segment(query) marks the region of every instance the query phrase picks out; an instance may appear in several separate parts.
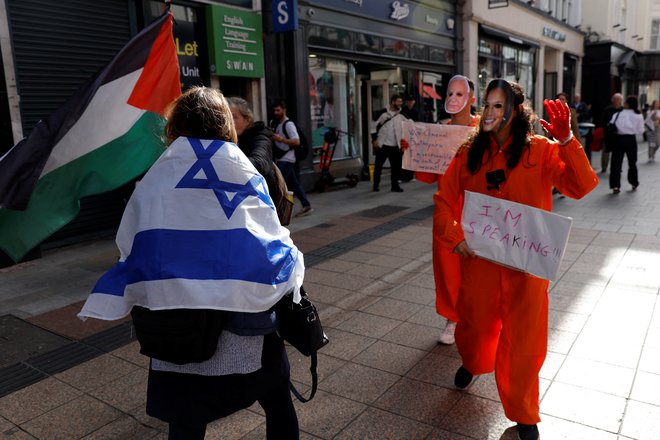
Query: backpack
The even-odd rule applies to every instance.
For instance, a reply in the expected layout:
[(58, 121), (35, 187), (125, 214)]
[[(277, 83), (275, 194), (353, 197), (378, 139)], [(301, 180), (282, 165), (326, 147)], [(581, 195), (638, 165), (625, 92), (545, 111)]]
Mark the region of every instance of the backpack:
[[(308, 140), (306, 136), (302, 131), (298, 131), (298, 133), (300, 144), (298, 147), (294, 147), (294, 151), (296, 159), (296, 161), (301, 161), (307, 158), (309, 154), (310, 150), (310, 146)], [(294, 122), (289, 119), (285, 122), (283, 129), (284, 136), (288, 139), (290, 138), (286, 129), (286, 125), (290, 122), (295, 125)]]

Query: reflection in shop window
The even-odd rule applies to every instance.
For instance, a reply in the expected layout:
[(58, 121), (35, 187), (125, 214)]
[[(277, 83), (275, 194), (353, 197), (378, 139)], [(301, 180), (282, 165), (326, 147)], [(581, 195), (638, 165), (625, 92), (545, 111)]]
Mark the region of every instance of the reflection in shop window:
[(387, 38), (383, 38), (383, 55), (396, 56), (404, 57), (408, 57), (408, 53), (409, 49), (408, 47), (408, 43), (400, 40), (389, 39)]
[(416, 60), (428, 60), (427, 47), (425, 44), (410, 43), (410, 58)]
[(358, 33), (356, 37), (356, 49), (358, 52), (379, 54), (381, 49), (381, 38), (376, 36), (371, 35), (362, 33)]
[(449, 63), (453, 63), (453, 51), (445, 49), (430, 47), (429, 50), (429, 60), (433, 62)]
[(315, 162), (318, 161), (323, 143), (323, 138), (329, 127), (337, 128), (343, 132), (337, 144), (333, 160), (357, 156), (356, 146), (357, 128), (356, 124), (355, 71), (353, 64), (342, 60), (322, 57), (311, 54), (309, 58), (310, 105), (312, 132), (311, 144)]
[(310, 45), (322, 46), (339, 49), (353, 50), (353, 44), (354, 34), (349, 31), (333, 27), (313, 25), (310, 25), (308, 29), (308, 41)]

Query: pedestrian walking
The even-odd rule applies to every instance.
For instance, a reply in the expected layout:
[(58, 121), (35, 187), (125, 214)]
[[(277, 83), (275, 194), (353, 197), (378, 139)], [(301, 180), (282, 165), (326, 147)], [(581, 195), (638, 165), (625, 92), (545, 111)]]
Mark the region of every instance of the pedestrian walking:
[(442, 245), (460, 256), (460, 288), (457, 305), (459, 320), (456, 330), (456, 343), (462, 362), (453, 382), (458, 389), (466, 389), (477, 375), (494, 371), (500, 398), (506, 417), (517, 423), (518, 436), (523, 440), (537, 440), (539, 436), (539, 373), (547, 352), (548, 316), (548, 281), (477, 257), (466, 243), (460, 217), (465, 191), (477, 192), (550, 211), (552, 207), (552, 188), (556, 187), (567, 196), (579, 199), (597, 186), (598, 181), (581, 146), (570, 131), (570, 112), (568, 106), (557, 100), (544, 102), (550, 122), (542, 120), (541, 125), (557, 142), (533, 133), (533, 112), (526, 104), (523, 90), (518, 84), (497, 78), (488, 84), (479, 130), (471, 136), (466, 147), (460, 149), (443, 177), (442, 185), (434, 197), (436, 208), (434, 215)]
[[(266, 439), (271, 440), (299, 439), (298, 421), (289, 390), (289, 364), (283, 342), (277, 333), (277, 316), (273, 308), (284, 295), (292, 291), (299, 299), (304, 269), (302, 255), (292, 243), (287, 229), (281, 227), (270, 198), (264, 188), (264, 179), (237, 146), (232, 114), (223, 94), (213, 89), (195, 86), (175, 100), (168, 113), (165, 133), (169, 146), (143, 178), (130, 199), (117, 234), (117, 243), (121, 253), (120, 261), (100, 279), (79, 316), (118, 320), (131, 312), (142, 351), (151, 343), (156, 342), (158, 356), (152, 356), (148, 376), (146, 413), (169, 424), (169, 440), (204, 440), (207, 424), (258, 402), (266, 414)], [(166, 311), (169, 320), (147, 325)], [(199, 346), (212, 348), (200, 359)], [(203, 326), (203, 335), (191, 331)], [(146, 314), (147, 322), (136, 319)]]
[(622, 163), (625, 154), (628, 161), (627, 181), (632, 185), (632, 191), (636, 190), (639, 185), (638, 171), (637, 166), (637, 143), (636, 136), (641, 135), (644, 131), (644, 120), (638, 108), (638, 101), (636, 96), (629, 96), (626, 99), (622, 110), (614, 115), (610, 121), (615, 125), (617, 130), (616, 141), (612, 146), (612, 160), (609, 181), (610, 188), (614, 194), (620, 194)]
[(227, 99), (231, 111), (238, 140), (237, 145), (259, 172), (265, 179), (267, 183), (270, 196), (276, 205), (283, 195), (286, 188), (279, 188), (275, 168), (276, 166), (273, 161), (272, 142), (272, 132), (263, 121), (255, 121), (253, 112), (247, 101), (239, 97), (231, 97)]
[(373, 136), (372, 144), (376, 158), (373, 176), (373, 191), (376, 192), (380, 190), (379, 186), (383, 167), (386, 161), (389, 160), (391, 171), (391, 192), (404, 192), (399, 183), (400, 175), (402, 168), (402, 152), (398, 145), (401, 138), (401, 122), (408, 119), (400, 112), (404, 101), (400, 95), (394, 94), (390, 99), (389, 107), (380, 116), (376, 122), (376, 131)]
[(655, 154), (658, 148), (660, 140), (660, 101), (654, 100), (652, 103), (650, 108), (647, 113), (645, 120), (645, 127), (648, 143), (648, 156), (649, 162), (653, 162), (655, 159)]
[[(607, 106), (602, 112), (598, 127), (602, 127), (604, 129), (610, 121), (613, 115), (622, 109), (623, 97), (620, 93), (615, 93), (611, 99), (611, 105)], [(613, 144), (612, 140), (605, 136), (603, 142), (603, 147), (601, 153), (601, 173), (606, 173), (608, 168), (611, 152)]]
[(301, 143), (299, 134), (295, 123), (287, 117), (287, 107), (285, 101), (279, 100), (273, 105), (273, 113), (274, 119), (271, 127), (274, 132), (273, 136), (274, 144), (274, 156), (276, 160), (276, 164), (280, 170), (286, 182), (288, 188), (293, 192), (295, 197), (300, 201), (302, 206), (301, 210), (296, 213), (294, 217), (301, 217), (310, 215), (314, 211), (308, 199), (296, 172), (296, 161), (295, 148), (300, 147)]

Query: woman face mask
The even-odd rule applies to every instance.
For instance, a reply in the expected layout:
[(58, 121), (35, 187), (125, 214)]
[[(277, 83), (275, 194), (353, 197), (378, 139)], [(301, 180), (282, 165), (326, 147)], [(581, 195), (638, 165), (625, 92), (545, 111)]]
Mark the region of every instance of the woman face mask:
[(469, 84), (466, 77), (460, 75), (456, 75), (450, 79), (447, 91), (447, 96), (445, 102), (445, 111), (449, 114), (456, 114), (462, 111), (467, 106), (470, 99)]

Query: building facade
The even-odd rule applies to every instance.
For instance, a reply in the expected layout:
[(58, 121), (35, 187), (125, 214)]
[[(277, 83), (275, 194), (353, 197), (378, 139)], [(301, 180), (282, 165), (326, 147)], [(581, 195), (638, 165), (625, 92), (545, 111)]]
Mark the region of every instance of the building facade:
[[(463, 59), (462, 72), (478, 84), (478, 104), (482, 103), (481, 91), (492, 78), (503, 78), (520, 83), (535, 111), (539, 113), (543, 111), (542, 101), (546, 98), (552, 98), (562, 90), (570, 95), (580, 92), (582, 73), (581, 68), (583, 55), (584, 34), (571, 24), (579, 20), (580, 8), (568, 8), (581, 2), (546, 1), (542, 2), (512, 0), (506, 1), (491, 1), (467, 1), (463, 10)], [(548, 9), (550, 3), (561, 8)]]
[[(45, 118), (61, 105), (113, 58), (130, 38), (164, 11), (164, 2), (152, 0), (61, 0), (57, 2), (38, 0), (0, 0), (0, 48), (3, 64), (0, 74), (0, 156), (31, 131), (38, 121)], [(259, 0), (175, 1), (170, 5), (176, 22), (173, 31), (183, 87), (203, 85), (219, 88), (226, 94), (245, 96), (255, 109), (258, 117), (265, 117), (262, 17)], [(41, 245), (43, 249), (111, 233), (117, 228), (126, 202), (134, 186), (132, 182), (112, 192), (83, 198), (79, 216)], [(0, 254), (0, 268), (8, 258)]]
[(278, 33), (272, 24), (279, 14), (264, 3), (266, 42), (267, 89), (269, 100), (283, 98), (288, 102), (289, 114), (309, 136), (313, 153), (302, 167), (302, 176), (305, 186), (311, 187), (318, 173), (318, 164), (325, 134), (332, 126), (342, 132), (336, 146), (332, 164), (333, 173), (336, 177), (349, 172), (366, 171), (366, 165), (373, 162), (370, 134), (374, 129), (374, 121), (389, 102), (389, 98), (395, 93), (415, 98), (417, 112), (421, 121), (436, 121), (441, 115), (444, 92), (448, 79), (455, 73), (460, 62), (457, 41), (460, 25), (457, 19), (457, 2), (441, 0), (399, 1), (316, 0), (300, 1), (298, 6), (298, 30)]
[(637, 95), (642, 107), (660, 98), (660, 0), (584, 0), (584, 15), (582, 27), (587, 34), (584, 69), (588, 81), (584, 81), (583, 99), (592, 104), (594, 115), (599, 115), (603, 108), (608, 105), (612, 94), (619, 92), (625, 96)]

